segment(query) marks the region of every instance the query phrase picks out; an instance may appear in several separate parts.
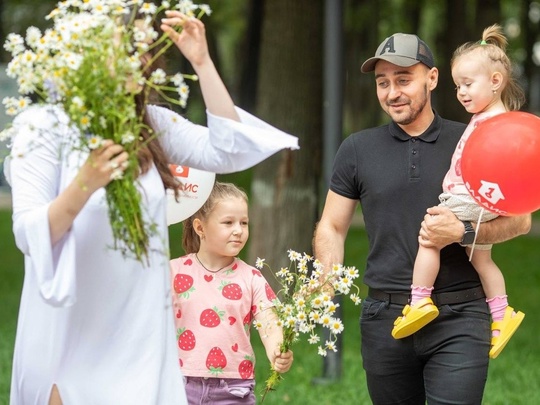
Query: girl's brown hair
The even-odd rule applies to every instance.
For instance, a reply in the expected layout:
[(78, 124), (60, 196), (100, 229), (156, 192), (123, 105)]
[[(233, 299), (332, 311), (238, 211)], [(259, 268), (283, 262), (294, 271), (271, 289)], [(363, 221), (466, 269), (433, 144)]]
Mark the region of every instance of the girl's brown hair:
[[(160, 175), (165, 189), (173, 189), (177, 198), (179, 194), (178, 189), (179, 183), (170, 170), (167, 156), (161, 145), (158, 138), (159, 134), (155, 134), (150, 130), (151, 126), (145, 111), (145, 103), (149, 103), (158, 104), (162, 102), (157, 92), (153, 89), (148, 89), (148, 91), (141, 91), (135, 96), (137, 116), (142, 116), (144, 125), (139, 134), (141, 146), (138, 151), (137, 157), (141, 175), (149, 171), (153, 163), (154, 163)], [(153, 61), (152, 65), (143, 70), (143, 74), (148, 80), (153, 72), (159, 69), (165, 70), (166, 66), (166, 60), (162, 53), (160, 56)], [(164, 41), (162, 44), (152, 48), (148, 51), (152, 58), (159, 54), (165, 43)], [(153, 23), (153, 27), (156, 32), (160, 30), (156, 19)], [(144, 15), (138, 14), (142, 20)]]
[(472, 52), (479, 52), (491, 63), (493, 71), (500, 71), (504, 78), (501, 95), (501, 99), (507, 110), (519, 110), (525, 102), (525, 95), (523, 90), (515, 77), (511, 61), (506, 53), (506, 48), (508, 43), (507, 39), (503, 33), (501, 26), (495, 24), (483, 30), (482, 40), (477, 42), (469, 42), (462, 45), (454, 51), (451, 61), (451, 67), (453, 67), (457, 59)]
[(194, 253), (198, 252), (200, 248), (200, 240), (199, 236), (195, 231), (193, 225), (193, 221), (197, 218), (202, 221), (207, 219), (218, 203), (223, 200), (232, 198), (241, 199), (248, 203), (248, 198), (246, 193), (237, 186), (231, 183), (216, 182), (214, 185), (209, 197), (200, 209), (194, 214), (183, 222), (183, 227), (182, 246), (185, 254)]

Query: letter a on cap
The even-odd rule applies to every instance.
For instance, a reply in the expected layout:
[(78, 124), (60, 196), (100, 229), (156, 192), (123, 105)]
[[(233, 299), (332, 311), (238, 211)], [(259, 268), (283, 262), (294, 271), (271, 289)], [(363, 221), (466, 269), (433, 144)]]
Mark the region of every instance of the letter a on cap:
[(396, 52), (394, 48), (394, 38), (392, 35), (383, 46), (379, 55), (381, 55), (385, 54), (388, 49), (389, 54), (390, 53), (394, 53)]

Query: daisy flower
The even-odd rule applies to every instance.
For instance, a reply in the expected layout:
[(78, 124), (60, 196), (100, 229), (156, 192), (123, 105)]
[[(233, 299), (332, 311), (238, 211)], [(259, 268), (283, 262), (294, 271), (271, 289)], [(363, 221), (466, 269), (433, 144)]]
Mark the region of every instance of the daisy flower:
[[(337, 295), (341, 294), (343, 289), (358, 288), (352, 281), (358, 277), (358, 273), (354, 267), (344, 267), (340, 264), (333, 265), (327, 275), (320, 261), (306, 254), (301, 254), (289, 248), (287, 255), (291, 266), (281, 268), (276, 272), (271, 271), (283, 288), (278, 292), (279, 302), (274, 308), (279, 319), (282, 320), (283, 340), (280, 350), (284, 352), (289, 350), (300, 334), (307, 334), (307, 341), (311, 344), (316, 344), (320, 342), (320, 338), (316, 331), (321, 328), (329, 331), (328, 338), (323, 346), (318, 346), (318, 354), (325, 357), (329, 351), (337, 352), (337, 335), (343, 332), (344, 326), (342, 322), (335, 314), (339, 306), (324, 289), (333, 286)], [(263, 392), (263, 400), (267, 393), (274, 389), (281, 379), (281, 375), (272, 369)], [(265, 266), (272, 270), (269, 264), (262, 259), (258, 258), (256, 267), (261, 268)], [(353, 295), (354, 300), (359, 300), (358, 295)]]
[(104, 139), (99, 136), (93, 135), (95, 136), (91, 136), (88, 141), (88, 147), (92, 150), (96, 149), (101, 146), (101, 145)]
[[(143, 144), (138, 135), (144, 125), (143, 115), (139, 113), (134, 95), (139, 95), (142, 100), (142, 111), (149, 102), (143, 89), (152, 89), (167, 102), (186, 108), (189, 90), (184, 80), (195, 76), (178, 73), (169, 76), (164, 70), (155, 70), (147, 80), (142, 73), (141, 55), (154, 48), (159, 56), (174, 45), (165, 33), (160, 35), (153, 27), (154, 22), (162, 17), (165, 10), (182, 8), (194, 15), (210, 14), (210, 7), (185, 0), (149, 1), (137, 0), (62, 0), (45, 18), (52, 25), (43, 32), (35, 27), (28, 27), (24, 37), (12, 32), (5, 37), (4, 49), (12, 55), (6, 70), (8, 76), (16, 81), (20, 97), (4, 100), (6, 114), (16, 116), (34, 102), (50, 104), (59, 107), (68, 116), (71, 126), (80, 132), (80, 139), (74, 142), (73, 149), (83, 147), (88, 152), (100, 146), (104, 138), (123, 145), (131, 160), (135, 161)], [(114, 248), (140, 261), (148, 260), (150, 237), (156, 229), (155, 224), (146, 223), (140, 204), (141, 198), (135, 181), (139, 174), (137, 164), (112, 173), (113, 180), (106, 189), (109, 217), (114, 239)], [(13, 136), (15, 132), (7, 129), (1, 132), (3, 137)], [(169, 84), (172, 80), (177, 83), (174, 87)]]

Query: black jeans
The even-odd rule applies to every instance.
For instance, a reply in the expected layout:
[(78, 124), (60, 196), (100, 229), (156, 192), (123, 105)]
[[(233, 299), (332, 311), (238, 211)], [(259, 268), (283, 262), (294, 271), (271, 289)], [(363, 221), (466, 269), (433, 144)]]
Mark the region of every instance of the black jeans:
[(401, 315), (403, 306), (375, 300), (368, 297), (363, 301), (360, 321), (361, 331), (363, 365), (366, 373), (368, 389), (373, 404), (380, 405), (400, 404), (409, 405), (423, 405), (427, 402), (431, 405), (447, 404), (472, 405), (481, 404), (488, 370), (491, 329), (490, 315), (484, 298), (466, 303), (441, 306), (439, 316), (429, 324), (413, 335), (396, 341), (391, 335), (394, 320)]

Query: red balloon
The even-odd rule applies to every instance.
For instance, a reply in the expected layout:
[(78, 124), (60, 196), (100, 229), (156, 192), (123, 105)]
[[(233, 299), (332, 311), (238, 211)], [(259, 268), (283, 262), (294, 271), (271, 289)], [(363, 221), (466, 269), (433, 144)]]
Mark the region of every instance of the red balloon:
[(493, 212), (504, 216), (527, 214), (540, 209), (540, 118), (532, 114), (516, 111), (512, 111), (495, 116), (480, 123), (471, 134), (464, 147), (461, 163), (462, 175), (465, 185), (470, 193), (480, 205)]

